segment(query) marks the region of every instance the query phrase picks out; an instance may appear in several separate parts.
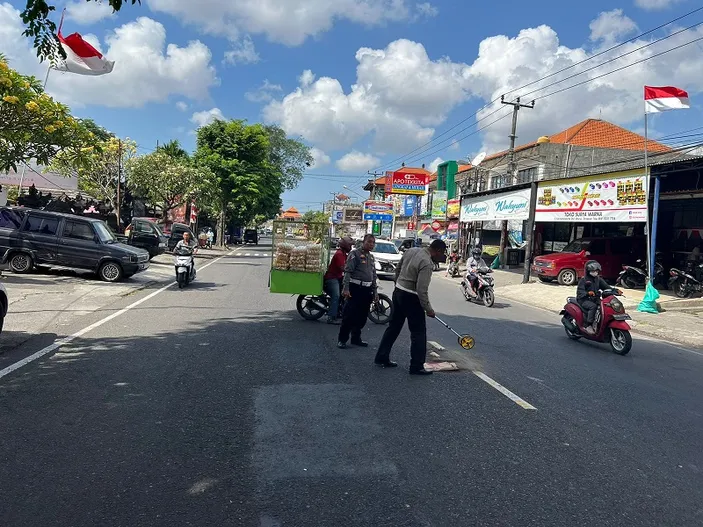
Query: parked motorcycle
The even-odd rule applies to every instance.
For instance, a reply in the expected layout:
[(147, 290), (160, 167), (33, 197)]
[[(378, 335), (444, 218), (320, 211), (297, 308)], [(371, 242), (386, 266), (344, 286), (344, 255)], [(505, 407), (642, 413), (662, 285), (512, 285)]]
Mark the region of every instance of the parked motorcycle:
[(626, 355), (631, 350), (632, 342), (629, 325), (626, 321), (632, 318), (627, 314), (621, 301), (615, 297), (622, 296), (622, 292), (615, 289), (601, 290), (600, 306), (596, 314), (595, 323), (596, 330), (595, 334), (588, 334), (585, 329), (585, 313), (575, 297), (567, 297), (567, 303), (559, 314), (563, 316), (561, 320), (569, 339), (576, 340), (583, 338), (597, 342), (608, 342), (613, 352), (620, 355)]
[(676, 296), (680, 298), (690, 298), (694, 293), (703, 293), (703, 283), (700, 278), (703, 274), (703, 263), (700, 264), (690, 265), (686, 272), (675, 268), (670, 268), (670, 275), (669, 286)]
[[(313, 321), (318, 320), (328, 313), (330, 298), (325, 292), (321, 295), (316, 296), (310, 295), (299, 295), (296, 302), (296, 307), (298, 312), (304, 319)], [(393, 310), (393, 306), (391, 298), (382, 293), (378, 293), (378, 302), (373, 302), (370, 309), (368, 317), (373, 323), (380, 324), (387, 324), (391, 317)], [(339, 313), (342, 313), (344, 305), (344, 298), (342, 297), (340, 301)]]
[[(644, 288), (648, 278), (648, 266), (644, 263), (642, 259), (638, 259), (635, 265), (622, 265), (623, 269), (619, 274), (616, 284), (631, 289)], [(659, 261), (655, 262), (654, 283), (655, 287), (658, 284), (664, 285), (664, 267)]]
[(462, 291), (467, 301), (471, 301), (475, 300), (483, 302), (484, 305), (489, 308), (493, 306), (495, 301), (494, 286), (494, 278), (490, 274), (492, 273), (492, 269), (485, 267), (480, 267), (477, 271), (477, 291), (475, 295), (473, 293), (468, 278), (464, 278), (461, 283)]
[(194, 263), (194, 248), (178, 247), (173, 250), (174, 256), (174, 264), (177, 282), (180, 290), (195, 279), (196, 273)]

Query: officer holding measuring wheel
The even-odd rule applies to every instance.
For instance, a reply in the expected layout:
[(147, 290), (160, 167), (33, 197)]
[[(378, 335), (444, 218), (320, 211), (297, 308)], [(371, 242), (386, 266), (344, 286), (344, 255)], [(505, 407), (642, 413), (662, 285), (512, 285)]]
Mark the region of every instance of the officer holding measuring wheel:
[(351, 334), (351, 344), (356, 346), (367, 347), (368, 343), (361, 340), (361, 331), (365, 325), (371, 304), (377, 296), (377, 280), (374, 257), (371, 253), (375, 246), (375, 236), (367, 234), (360, 249), (355, 249), (350, 252), (345, 265), (342, 294), (346, 300), (342, 317), (342, 323), (338, 337), (338, 348), (345, 349)]

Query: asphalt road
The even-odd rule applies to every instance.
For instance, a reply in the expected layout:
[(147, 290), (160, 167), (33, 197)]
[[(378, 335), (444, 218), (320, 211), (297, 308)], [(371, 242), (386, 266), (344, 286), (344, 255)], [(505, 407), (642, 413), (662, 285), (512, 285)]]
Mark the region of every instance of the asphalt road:
[[(458, 329), (471, 332), (478, 342), (472, 352), (459, 352), (455, 337), (434, 321), (429, 321), (429, 338), (447, 348), (446, 356), (458, 359), (463, 371), (416, 377), (407, 375), (409, 337), (405, 331), (393, 352), (402, 367), (394, 370), (375, 369), (371, 362), (384, 327), (371, 325), (364, 331), (372, 349), (336, 349), (336, 327), (302, 320), (295, 311), (294, 297), (268, 294), (269, 248), (244, 248), (202, 269), (189, 289), (145, 290), (75, 321), (75, 332), (134, 305), (42, 358), (0, 378), (0, 523), (4, 526), (373, 526), (703, 526), (703, 353), (637, 338), (630, 356), (618, 357), (603, 346), (567, 340), (557, 318), (545, 312), (500, 300), (494, 310), (466, 303), (452, 282), (435, 276), (431, 294), (436, 311)], [(33, 339), (1, 358), (0, 370), (50, 344), (50, 340)], [(525, 409), (472, 372), (487, 376), (537, 409)]]

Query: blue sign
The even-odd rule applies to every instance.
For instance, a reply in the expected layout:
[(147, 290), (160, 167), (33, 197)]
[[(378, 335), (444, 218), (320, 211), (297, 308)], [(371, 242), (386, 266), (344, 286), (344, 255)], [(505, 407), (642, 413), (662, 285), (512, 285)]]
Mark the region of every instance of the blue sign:
[(417, 199), (416, 196), (406, 196), (404, 199), (404, 216), (414, 216), (415, 204)]
[(344, 212), (343, 210), (339, 210), (337, 211), (333, 211), (332, 216), (332, 221), (334, 224), (338, 224), (343, 222), (343, 218)]
[(363, 221), (371, 221), (392, 222), (393, 220), (393, 214), (363, 214)]

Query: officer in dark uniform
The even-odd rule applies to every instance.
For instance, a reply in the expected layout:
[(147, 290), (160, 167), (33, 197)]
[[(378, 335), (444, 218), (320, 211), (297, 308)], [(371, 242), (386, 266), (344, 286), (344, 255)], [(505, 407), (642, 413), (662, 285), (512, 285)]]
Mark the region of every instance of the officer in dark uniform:
[(346, 262), (343, 283), (343, 289), (342, 294), (346, 300), (338, 338), (338, 348), (346, 348), (348, 339), (351, 333), (351, 344), (367, 348), (368, 343), (361, 340), (361, 331), (365, 325), (371, 304), (377, 296), (377, 280), (374, 257), (371, 253), (375, 246), (375, 237), (368, 233), (364, 238), (361, 248), (355, 249), (350, 252)]

